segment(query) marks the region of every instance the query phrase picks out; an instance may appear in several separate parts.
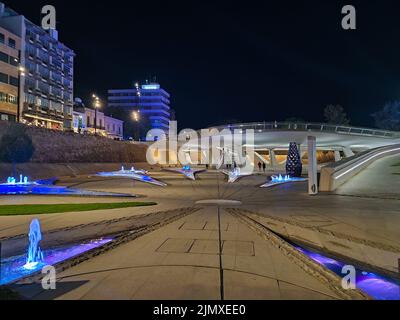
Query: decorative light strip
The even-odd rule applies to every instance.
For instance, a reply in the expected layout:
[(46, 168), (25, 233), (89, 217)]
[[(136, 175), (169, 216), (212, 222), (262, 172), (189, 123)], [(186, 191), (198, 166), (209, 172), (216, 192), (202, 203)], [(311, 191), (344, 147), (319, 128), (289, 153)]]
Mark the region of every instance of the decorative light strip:
[(399, 151), (400, 151), (400, 148), (397, 148), (395, 149), (384, 151), (372, 156), (369, 158), (365, 160), (348, 170), (336, 177), (335, 176), (335, 180), (339, 179), (359, 167), (373, 159), (381, 155), (392, 152)]

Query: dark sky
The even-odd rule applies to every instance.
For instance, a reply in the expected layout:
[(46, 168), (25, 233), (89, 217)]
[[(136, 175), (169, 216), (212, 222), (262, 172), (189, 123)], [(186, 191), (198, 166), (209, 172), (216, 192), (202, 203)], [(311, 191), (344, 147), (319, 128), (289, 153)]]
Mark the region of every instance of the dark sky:
[[(375, 0), (342, 2), (333, 0), (299, 1), (181, 1), (167, 0), (93, 1), (14, 0), (4, 2), (39, 25), (41, 6), (52, 3), (56, 8), (60, 40), (76, 52), (75, 75), (75, 95), (87, 99), (92, 91), (97, 92), (105, 98), (107, 89), (129, 87), (135, 80), (144, 80), (153, 74), (172, 96), (172, 106), (176, 111), (179, 127), (198, 128), (232, 119), (239, 121), (267, 121), (284, 120), (289, 117), (299, 117), (309, 121), (323, 121), (323, 108), (328, 104), (340, 104), (345, 107), (354, 125), (372, 126), (373, 122), (369, 115), (380, 108), (387, 101), (400, 98), (400, 1)], [(358, 31), (344, 31), (341, 27), (341, 9), (347, 3), (357, 7)]]

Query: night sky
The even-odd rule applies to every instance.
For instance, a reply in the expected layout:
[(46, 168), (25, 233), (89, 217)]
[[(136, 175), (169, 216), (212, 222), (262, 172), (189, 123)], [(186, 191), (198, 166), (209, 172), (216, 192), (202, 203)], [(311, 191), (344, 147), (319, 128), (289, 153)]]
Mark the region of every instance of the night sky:
[[(373, 126), (370, 114), (381, 108), (385, 102), (400, 98), (400, 1), (335, 1), (331, 0), (305, 1), (176, 1), (140, 0), (123, 1), (63, 0), (58, 1), (12, 0), (4, 3), (39, 25), (41, 7), (47, 3), (56, 6), (60, 40), (76, 52), (75, 73), (75, 95), (88, 101), (91, 92), (96, 92), (104, 98), (108, 89), (129, 87), (137, 80), (144, 80), (156, 76), (161, 85), (172, 94), (172, 106), (175, 110), (180, 127), (199, 128), (234, 120), (238, 122), (284, 120), (292, 116), (311, 121), (323, 121), (323, 108), (329, 104), (340, 104), (346, 109), (353, 125)], [(341, 28), (341, 8), (346, 4), (354, 4), (357, 10), (357, 31), (346, 31)]]

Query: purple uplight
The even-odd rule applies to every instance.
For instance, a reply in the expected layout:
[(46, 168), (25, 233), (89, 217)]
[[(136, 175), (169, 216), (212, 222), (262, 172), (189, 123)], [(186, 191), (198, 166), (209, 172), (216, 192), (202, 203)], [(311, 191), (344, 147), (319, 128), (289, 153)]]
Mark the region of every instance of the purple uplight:
[(31, 269), (24, 268), (26, 261), (26, 255), (17, 256), (5, 259), (2, 260), (0, 277), (0, 285), (5, 285), (32, 275), (43, 269), (44, 266), (51, 265), (53, 266), (59, 263), (75, 257), (81, 254), (102, 246), (112, 241), (111, 237), (103, 239), (99, 239), (75, 245), (61, 247), (59, 248), (46, 250), (43, 252), (44, 258), (44, 262), (36, 265), (35, 268)]
[[(376, 300), (400, 300), (400, 282), (397, 280), (385, 277), (377, 274), (364, 271), (356, 268), (357, 277), (356, 278), (356, 284), (357, 288), (363, 291)], [(303, 248), (293, 244), (295, 248), (319, 264), (322, 265), (336, 274), (340, 277), (343, 277), (342, 270), (347, 263), (324, 256), (320, 254)]]

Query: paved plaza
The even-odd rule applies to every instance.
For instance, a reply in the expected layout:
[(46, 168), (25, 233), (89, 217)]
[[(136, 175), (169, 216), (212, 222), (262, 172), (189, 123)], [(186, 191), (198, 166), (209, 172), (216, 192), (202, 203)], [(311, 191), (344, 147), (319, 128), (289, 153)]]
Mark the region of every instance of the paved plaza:
[[(224, 175), (214, 170), (199, 174), (197, 181), (186, 180), (183, 176), (168, 172), (159, 171), (151, 173), (153, 177), (169, 184), (164, 188), (145, 184), (128, 179), (91, 177), (85, 176), (62, 178), (60, 184), (90, 190), (137, 194), (141, 201), (154, 201), (158, 206), (75, 213), (67, 213), (39, 216), (44, 235), (52, 230), (79, 229), (79, 236), (91, 238), (107, 233), (109, 227), (94, 231), (85, 226), (99, 222), (112, 224), (124, 219), (131, 219), (144, 226), (153, 223), (156, 227), (138, 237), (100, 255), (87, 260), (58, 274), (59, 283), (56, 291), (44, 292), (37, 285), (17, 286), (18, 290), (27, 298), (38, 299), (206, 299), (214, 300), (259, 299), (360, 299), (369, 298), (356, 292), (350, 297), (340, 289), (340, 279), (293, 257), (245, 222), (241, 217), (255, 221), (269, 232), (338, 257), (343, 257), (360, 265), (373, 268), (394, 277), (398, 272), (398, 260), (400, 256), (400, 222), (399, 197), (390, 189), (373, 197), (360, 193), (356, 187), (363, 184), (346, 184), (334, 194), (321, 194), (311, 198), (307, 192), (307, 183), (302, 182), (284, 185), (270, 189), (258, 188), (267, 181), (267, 175), (261, 174), (243, 178), (234, 184), (228, 184)], [(5, 197), (0, 199), (0, 204), (23, 204), (107, 202), (122, 200), (109, 198), (29, 197)], [(11, 217), (0, 217), (0, 238), (4, 239), (27, 233), (29, 224), (35, 216), (15, 216)], [(376, 169), (389, 168), (399, 157), (379, 161), (354, 179), (366, 179), (363, 175), (373, 176)], [(169, 223), (161, 224), (169, 215), (164, 212), (180, 210), (183, 214)], [(131, 230), (132, 224), (120, 224), (117, 228)], [(62, 239), (68, 239), (68, 232), (64, 231)], [(386, 180), (397, 176), (387, 173)], [(152, 218), (144, 220), (150, 213)]]

